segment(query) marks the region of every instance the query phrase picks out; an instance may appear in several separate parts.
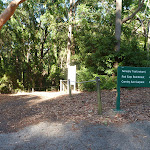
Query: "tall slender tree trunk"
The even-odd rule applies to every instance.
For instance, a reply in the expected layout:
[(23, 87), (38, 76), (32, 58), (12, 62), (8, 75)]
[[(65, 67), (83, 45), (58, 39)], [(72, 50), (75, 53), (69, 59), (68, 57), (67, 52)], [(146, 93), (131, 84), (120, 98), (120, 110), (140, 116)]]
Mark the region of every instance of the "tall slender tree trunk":
[(115, 30), (115, 36), (117, 43), (115, 49), (116, 51), (120, 51), (121, 36), (121, 30), (122, 22), (121, 18), (122, 6), (122, 0), (116, 0), (116, 21), (115, 25), (116, 23)]
[(150, 44), (150, 20), (148, 23), (148, 31), (147, 36), (148, 34), (147, 45), (147, 57), (149, 61), (149, 56)]
[(116, 15), (115, 30), (115, 35), (117, 43), (115, 49), (116, 51), (120, 51), (121, 36), (121, 28), (122, 24), (127, 22), (127, 21), (131, 19), (140, 11), (143, 6), (144, 2), (144, 0), (139, 0), (138, 8), (129, 16), (125, 18), (121, 19), (122, 5), (122, 0), (116, 0)]
[(72, 25), (69, 25), (68, 37), (67, 50), (67, 68), (69, 64), (70, 65), (71, 51), (71, 44), (72, 34), (71, 36), (72, 32)]
[[(73, 20), (72, 19), (73, 23), (72, 30), (75, 30), (74, 26), (75, 27), (74, 25), (76, 24), (76, 19), (75, 18), (76, 14), (74, 13), (76, 13), (76, 9), (77, 5), (75, 5), (75, 0), (73, 0), (74, 7), (73, 8), (72, 14)], [(71, 53), (73, 55), (75, 55), (75, 39), (72, 33), (72, 43), (71, 48), (72, 46)]]
[[(68, 13), (69, 21), (68, 37), (67, 48), (67, 68), (70, 64), (71, 52), (71, 47), (72, 33), (72, 10), (71, 7)], [(73, 0), (70, 0), (70, 6), (72, 6), (73, 2)]]

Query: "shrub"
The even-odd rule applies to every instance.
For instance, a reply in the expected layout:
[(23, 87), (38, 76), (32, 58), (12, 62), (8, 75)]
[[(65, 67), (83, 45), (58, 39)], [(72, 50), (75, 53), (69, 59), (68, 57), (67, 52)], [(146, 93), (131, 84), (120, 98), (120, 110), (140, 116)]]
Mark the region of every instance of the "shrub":
[(6, 75), (4, 75), (0, 80), (0, 93), (5, 94), (11, 93), (12, 89), (11, 91), (12, 87), (12, 83)]
[(115, 89), (117, 86), (117, 77), (115, 76), (116, 77), (105, 75), (100, 75), (100, 85), (101, 89), (105, 89), (110, 90)]
[[(91, 80), (95, 80), (96, 77), (99, 77), (100, 79), (100, 87), (101, 89), (105, 89), (109, 90), (114, 89), (117, 87), (117, 77), (107, 76), (109, 75), (103, 75), (93, 74), (93, 72), (92, 72), (88, 69), (83, 67), (78, 71), (77, 72), (77, 82), (87, 81)], [(78, 85), (78, 89), (82, 91), (95, 91), (96, 89), (96, 83), (94, 82), (90, 82), (88, 83), (79, 83)]]
[(1, 94), (10, 94), (11, 92), (10, 88), (7, 86), (2, 86), (0, 89)]
[[(82, 68), (78, 71), (77, 72), (77, 82), (79, 82), (93, 80), (93, 73), (88, 69), (84, 67), (80, 67)], [(95, 83), (94, 82), (90, 82), (88, 83), (79, 83), (78, 85), (78, 89), (82, 91), (91, 91), (95, 90), (96, 86), (95, 88)]]

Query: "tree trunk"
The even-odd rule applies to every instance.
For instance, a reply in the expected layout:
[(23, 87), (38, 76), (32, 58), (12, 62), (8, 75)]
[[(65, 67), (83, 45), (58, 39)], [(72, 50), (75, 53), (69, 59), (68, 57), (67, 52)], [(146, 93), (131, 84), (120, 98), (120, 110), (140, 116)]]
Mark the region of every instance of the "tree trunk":
[(148, 30), (147, 37), (148, 35), (147, 44), (147, 57), (149, 61), (149, 51), (150, 47), (149, 49), (150, 45), (150, 20), (148, 23)]
[(121, 20), (122, 5), (122, 0), (116, 0), (116, 15), (115, 30), (115, 36), (117, 43), (115, 49), (116, 51), (120, 51), (121, 36), (121, 28), (122, 24), (127, 22), (127, 21), (131, 19), (140, 11), (143, 6), (144, 2), (144, 0), (139, 0), (139, 4), (137, 9), (129, 16)]
[(117, 42), (115, 49), (116, 51), (120, 51), (120, 47), (121, 37), (121, 27), (122, 23), (121, 18), (122, 4), (122, 0), (116, 0), (116, 21), (115, 25), (116, 23), (115, 30), (115, 35)]
[(44, 55), (44, 45), (46, 41), (47, 36), (47, 32), (48, 32), (47, 28), (46, 28), (41, 38), (41, 51), (40, 49), (41, 53), (41, 59), (43, 59)]
[(69, 25), (68, 37), (67, 50), (67, 68), (69, 64), (70, 65), (71, 49), (71, 44), (72, 34), (71, 36), (72, 32), (72, 25)]
[[(77, 5), (75, 5), (75, 0), (73, 0), (73, 3), (74, 7), (73, 5), (72, 15), (73, 19), (71, 20), (73, 21), (72, 30), (75, 30), (74, 26), (76, 23), (75, 14)], [(72, 42), (71, 49), (72, 47), (71, 52), (72, 53), (70, 54), (75, 55), (75, 39), (72, 33)]]
[(7, 22), (14, 13), (19, 4), (23, 3), (23, 2), (27, 0), (14, 0), (12, 1), (11, 1), (7, 8), (4, 10), (0, 16), (0, 31), (2, 27), (6, 22)]
[[(68, 14), (69, 18), (69, 22), (70, 24), (69, 23), (68, 36), (67, 49), (67, 68), (70, 64), (71, 50), (71, 46), (72, 32), (72, 9), (71, 7)], [(73, 1), (71, 0), (70, 1), (70, 6), (74, 5), (73, 4)]]

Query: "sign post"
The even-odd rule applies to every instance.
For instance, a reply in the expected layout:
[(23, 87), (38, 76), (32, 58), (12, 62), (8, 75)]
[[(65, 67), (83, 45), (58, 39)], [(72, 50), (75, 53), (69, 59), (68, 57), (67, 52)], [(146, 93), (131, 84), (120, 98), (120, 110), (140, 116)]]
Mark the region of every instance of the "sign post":
[(148, 67), (132, 67), (120, 66), (118, 67), (117, 76), (117, 95), (116, 106), (116, 110), (120, 111), (120, 88), (123, 87), (150, 87), (150, 68)]
[(101, 115), (102, 113), (102, 106), (101, 97), (100, 84), (100, 79), (101, 78), (97, 77), (96, 78), (97, 92), (98, 108), (98, 114)]

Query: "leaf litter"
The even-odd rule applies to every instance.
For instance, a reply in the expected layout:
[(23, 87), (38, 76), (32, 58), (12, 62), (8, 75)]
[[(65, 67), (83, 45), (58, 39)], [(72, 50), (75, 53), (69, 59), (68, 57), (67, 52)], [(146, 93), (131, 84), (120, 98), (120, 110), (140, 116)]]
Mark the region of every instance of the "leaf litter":
[[(121, 112), (114, 111), (116, 103), (116, 96), (117, 90), (102, 90), (101, 93), (102, 108), (103, 112), (102, 115), (98, 115), (98, 111), (97, 94), (96, 92), (82, 92), (74, 93), (70, 98), (67, 93), (53, 92), (36, 92), (32, 93), (10, 94), (0, 94), (0, 133), (14, 132), (19, 130), (30, 125), (36, 124), (43, 121), (56, 122), (62, 122), (66, 123), (68, 122), (72, 122), (76, 124), (83, 122), (87, 124), (101, 124), (108, 125), (112, 124), (116, 125), (120, 125), (124, 123), (128, 123), (136, 121), (142, 121), (146, 120), (150, 121), (150, 88), (137, 88), (131, 89), (125, 88), (121, 88), (121, 93), (120, 97), (121, 103)], [(72, 128), (76, 131), (75, 127)]]

